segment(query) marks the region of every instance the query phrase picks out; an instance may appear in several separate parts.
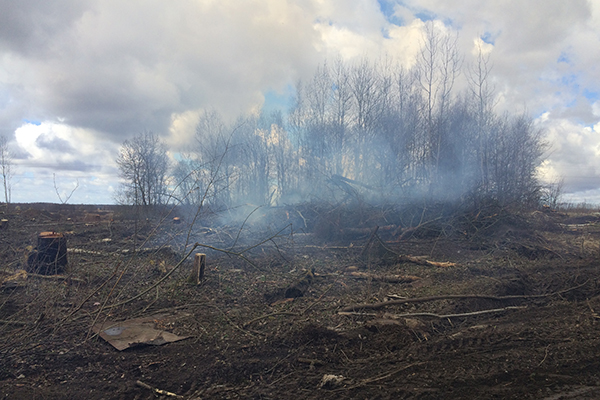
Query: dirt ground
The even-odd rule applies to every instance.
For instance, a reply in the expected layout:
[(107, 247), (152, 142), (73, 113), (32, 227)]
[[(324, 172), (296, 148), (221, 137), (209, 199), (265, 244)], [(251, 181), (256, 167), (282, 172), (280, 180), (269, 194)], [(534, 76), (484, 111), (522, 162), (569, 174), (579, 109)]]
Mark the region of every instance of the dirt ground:
[[(330, 224), (307, 226), (308, 213), (280, 210), (274, 215), (255, 213), (252, 218), (272, 218), (275, 222), (250, 231), (250, 218), (242, 225), (191, 225), (191, 216), (146, 217), (120, 207), (21, 205), (0, 216), (8, 221), (0, 230), (0, 395), (7, 399), (290, 399), (600, 399), (600, 215), (592, 212), (560, 212), (545, 210), (516, 214), (486, 211), (451, 219), (433, 218), (391, 227), (363, 218), (360, 226)], [(107, 328), (141, 317), (149, 317), (155, 327), (187, 338), (161, 345), (139, 345), (120, 351), (94, 333), (94, 324)], [(64, 275), (47, 277), (21, 272), (42, 231), (60, 231), (67, 237), (69, 262)], [(189, 282), (195, 252), (207, 253), (205, 279), (198, 285)], [(286, 299), (286, 289), (294, 288), (304, 295)]]

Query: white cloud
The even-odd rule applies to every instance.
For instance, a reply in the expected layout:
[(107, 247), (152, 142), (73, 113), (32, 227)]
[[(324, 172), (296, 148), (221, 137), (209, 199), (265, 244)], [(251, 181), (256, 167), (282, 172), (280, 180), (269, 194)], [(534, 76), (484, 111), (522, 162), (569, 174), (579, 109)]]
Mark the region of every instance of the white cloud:
[(73, 189), (77, 187), (70, 202), (97, 202), (108, 203), (113, 202), (112, 194), (109, 188), (118, 183), (114, 158), (118, 147), (114, 143), (101, 140), (97, 133), (59, 123), (45, 122), (38, 125), (27, 123), (18, 128), (15, 133), (14, 147), (18, 156), (14, 161), (16, 169), (13, 188), (13, 201), (18, 202), (34, 201), (43, 202), (61, 202), (56, 193), (57, 189), (64, 200)]
[(600, 124), (593, 127), (581, 125), (565, 119), (561, 120), (549, 119), (547, 114), (540, 118), (540, 124), (545, 130), (547, 134), (547, 140), (550, 145), (547, 159), (542, 170), (542, 178), (549, 182), (565, 179), (565, 192), (572, 194), (587, 192), (600, 186), (600, 128)]

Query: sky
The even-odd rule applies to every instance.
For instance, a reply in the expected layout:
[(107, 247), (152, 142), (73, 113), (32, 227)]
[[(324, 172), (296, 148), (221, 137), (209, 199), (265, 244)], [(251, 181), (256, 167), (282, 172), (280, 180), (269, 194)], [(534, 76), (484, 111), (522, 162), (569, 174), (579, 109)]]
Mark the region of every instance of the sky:
[(174, 154), (192, 141), (199, 116), (205, 110), (216, 110), (228, 119), (252, 112), (287, 97), (297, 79), (309, 79), (322, 62), (340, 57), (345, 61), (390, 57), (402, 65), (410, 65), (421, 46), (426, 22), (433, 20), (458, 33), (458, 46), (467, 63), (472, 62), (477, 45), (483, 44), (493, 66), (490, 77), (498, 97), (498, 112), (529, 113), (544, 132), (549, 148), (539, 176), (548, 183), (563, 180), (564, 201), (600, 203), (600, 0), (404, 0), (0, 0), (0, 134), (8, 138), (14, 157), (12, 202), (61, 202), (72, 193), (69, 203), (113, 204), (119, 181), (115, 160), (122, 142), (146, 130), (159, 134)]

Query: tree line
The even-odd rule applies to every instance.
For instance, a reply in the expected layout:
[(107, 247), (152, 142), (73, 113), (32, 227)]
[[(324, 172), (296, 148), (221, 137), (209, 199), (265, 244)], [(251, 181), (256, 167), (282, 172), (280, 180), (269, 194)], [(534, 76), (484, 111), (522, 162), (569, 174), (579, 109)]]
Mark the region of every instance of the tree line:
[[(365, 59), (350, 64), (340, 60), (322, 64), (308, 81), (296, 83), (291, 108), (285, 113), (278, 111), (242, 117), (228, 125), (216, 111), (206, 111), (198, 122), (194, 143), (171, 164), (167, 155), (167, 149), (156, 135), (145, 132), (123, 144), (117, 163), (124, 183), (120, 201), (130, 204), (153, 205), (171, 202), (194, 205), (209, 205), (221, 209), (245, 203), (260, 204), (285, 204), (358, 194), (379, 201), (399, 202), (409, 200), (450, 201), (460, 199), (475, 202), (493, 201), (503, 204), (538, 204), (542, 195), (542, 187), (535, 176), (545, 149), (541, 132), (528, 115), (499, 113), (495, 110), (496, 98), (489, 76), (491, 68), (489, 57), (480, 51), (475, 60), (466, 65), (457, 50), (456, 37), (428, 25), (423, 46), (412, 68), (401, 67), (387, 60), (373, 62)], [(468, 82), (468, 89), (457, 92), (455, 85), (461, 73)]]

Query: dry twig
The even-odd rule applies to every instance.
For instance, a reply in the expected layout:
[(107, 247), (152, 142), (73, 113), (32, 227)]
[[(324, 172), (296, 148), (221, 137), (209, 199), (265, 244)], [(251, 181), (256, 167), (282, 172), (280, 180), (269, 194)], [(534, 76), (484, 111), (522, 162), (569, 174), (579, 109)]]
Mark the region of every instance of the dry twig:
[(178, 395), (177, 394), (153, 387), (143, 382), (138, 380), (135, 384), (143, 388), (150, 390), (159, 395), (161, 395), (178, 398), (184, 398), (184, 396)]

